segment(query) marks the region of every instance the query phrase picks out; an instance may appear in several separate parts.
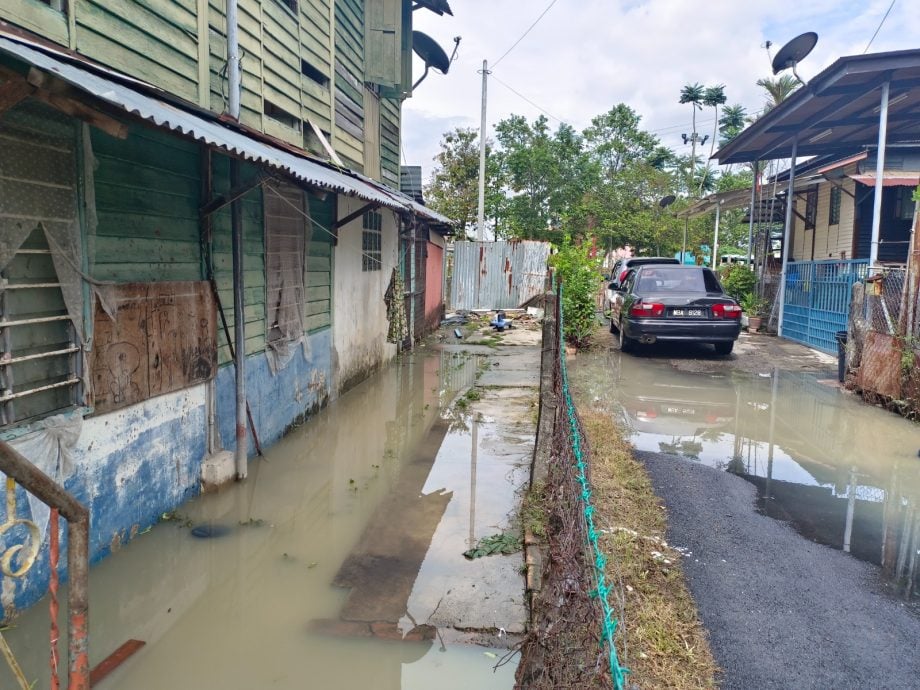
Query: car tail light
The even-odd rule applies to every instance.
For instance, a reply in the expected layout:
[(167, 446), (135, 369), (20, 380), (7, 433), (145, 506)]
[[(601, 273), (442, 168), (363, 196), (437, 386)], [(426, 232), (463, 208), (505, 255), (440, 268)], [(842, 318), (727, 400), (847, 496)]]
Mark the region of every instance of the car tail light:
[(636, 302), (630, 309), (630, 316), (642, 318), (655, 317), (659, 317), (663, 315), (665, 310), (664, 304), (658, 303)]
[(714, 318), (739, 319), (741, 315), (742, 309), (740, 306), (733, 304), (713, 304), (711, 310)]
[(629, 269), (628, 268), (623, 270), (619, 276), (618, 281), (618, 282), (622, 283), (624, 281)]

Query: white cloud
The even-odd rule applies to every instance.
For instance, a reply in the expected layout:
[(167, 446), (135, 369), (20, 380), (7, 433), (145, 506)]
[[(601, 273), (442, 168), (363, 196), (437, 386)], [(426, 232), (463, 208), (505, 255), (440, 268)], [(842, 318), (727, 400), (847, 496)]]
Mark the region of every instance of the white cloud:
[[(690, 0), (559, 0), (527, 37), (494, 69), (495, 76), (551, 114), (581, 129), (592, 117), (623, 101), (642, 114), (646, 128), (657, 131), (665, 144), (683, 151), (680, 133), (690, 131), (690, 108), (677, 102), (684, 83), (725, 84), (729, 103), (743, 103), (751, 112), (760, 108), (763, 98), (755, 80), (772, 74), (764, 42), (771, 39), (774, 53), (783, 43), (803, 31), (816, 30), (821, 38), (814, 52), (800, 65), (799, 72), (807, 80), (841, 56), (862, 53), (891, 0), (775, 0), (771, 3), (725, 0), (694, 2)], [(414, 13), (415, 28), (434, 36), (449, 53), (456, 35), (463, 35), (458, 58), (447, 76), (432, 72), (404, 107), (404, 156), (409, 164), (422, 164), (427, 178), (442, 133), (456, 126), (479, 127), (482, 59), (496, 60), (520, 36), (546, 6), (549, 0), (452, 0), (455, 17), (439, 17), (423, 9)], [(915, 48), (920, 31), (920, 13), (910, 11), (911, 1), (898, 0), (871, 48), (872, 52)], [(489, 133), (498, 121), (514, 112), (534, 119), (541, 112), (495, 80), (489, 80)], [(712, 128), (712, 113), (705, 111), (697, 117), (702, 132)], [(423, 69), (417, 60), (416, 75)]]

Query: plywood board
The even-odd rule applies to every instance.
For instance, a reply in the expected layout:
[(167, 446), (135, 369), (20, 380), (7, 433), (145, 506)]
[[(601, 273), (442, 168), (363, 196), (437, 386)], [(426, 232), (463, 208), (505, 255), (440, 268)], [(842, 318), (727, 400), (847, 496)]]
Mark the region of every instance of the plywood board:
[(118, 310), (114, 321), (97, 306), (92, 371), (95, 412), (111, 411), (157, 396), (207, 381), (215, 375), (217, 368), (216, 309), (210, 285), (203, 281), (122, 284), (116, 288)]

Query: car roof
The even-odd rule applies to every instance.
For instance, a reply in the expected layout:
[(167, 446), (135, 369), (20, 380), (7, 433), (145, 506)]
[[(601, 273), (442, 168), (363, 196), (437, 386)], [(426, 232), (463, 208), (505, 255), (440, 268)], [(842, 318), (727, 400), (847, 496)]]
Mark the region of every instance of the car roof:
[(650, 270), (668, 269), (669, 271), (674, 270), (711, 270), (708, 266), (692, 265), (660, 265), (646, 264), (634, 267), (637, 272), (645, 269)]
[(632, 257), (625, 259), (626, 265), (634, 265), (654, 263), (663, 264), (679, 264), (678, 259), (671, 257)]

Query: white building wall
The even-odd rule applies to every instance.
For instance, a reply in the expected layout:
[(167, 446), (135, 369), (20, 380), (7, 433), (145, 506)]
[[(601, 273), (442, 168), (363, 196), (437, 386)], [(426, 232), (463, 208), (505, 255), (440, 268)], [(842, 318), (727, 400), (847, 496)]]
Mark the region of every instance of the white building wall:
[[(338, 241), (334, 254), (333, 327), (333, 391), (338, 393), (364, 378), (378, 367), (396, 355), (396, 345), (386, 342), (388, 325), (384, 296), (390, 281), (392, 270), (398, 261), (398, 222), (392, 210), (380, 208), (383, 221), (382, 234), (381, 271), (366, 271), (362, 270), (362, 218), (358, 218), (338, 230)], [(340, 219), (358, 210), (365, 202), (339, 195), (338, 215)]]

